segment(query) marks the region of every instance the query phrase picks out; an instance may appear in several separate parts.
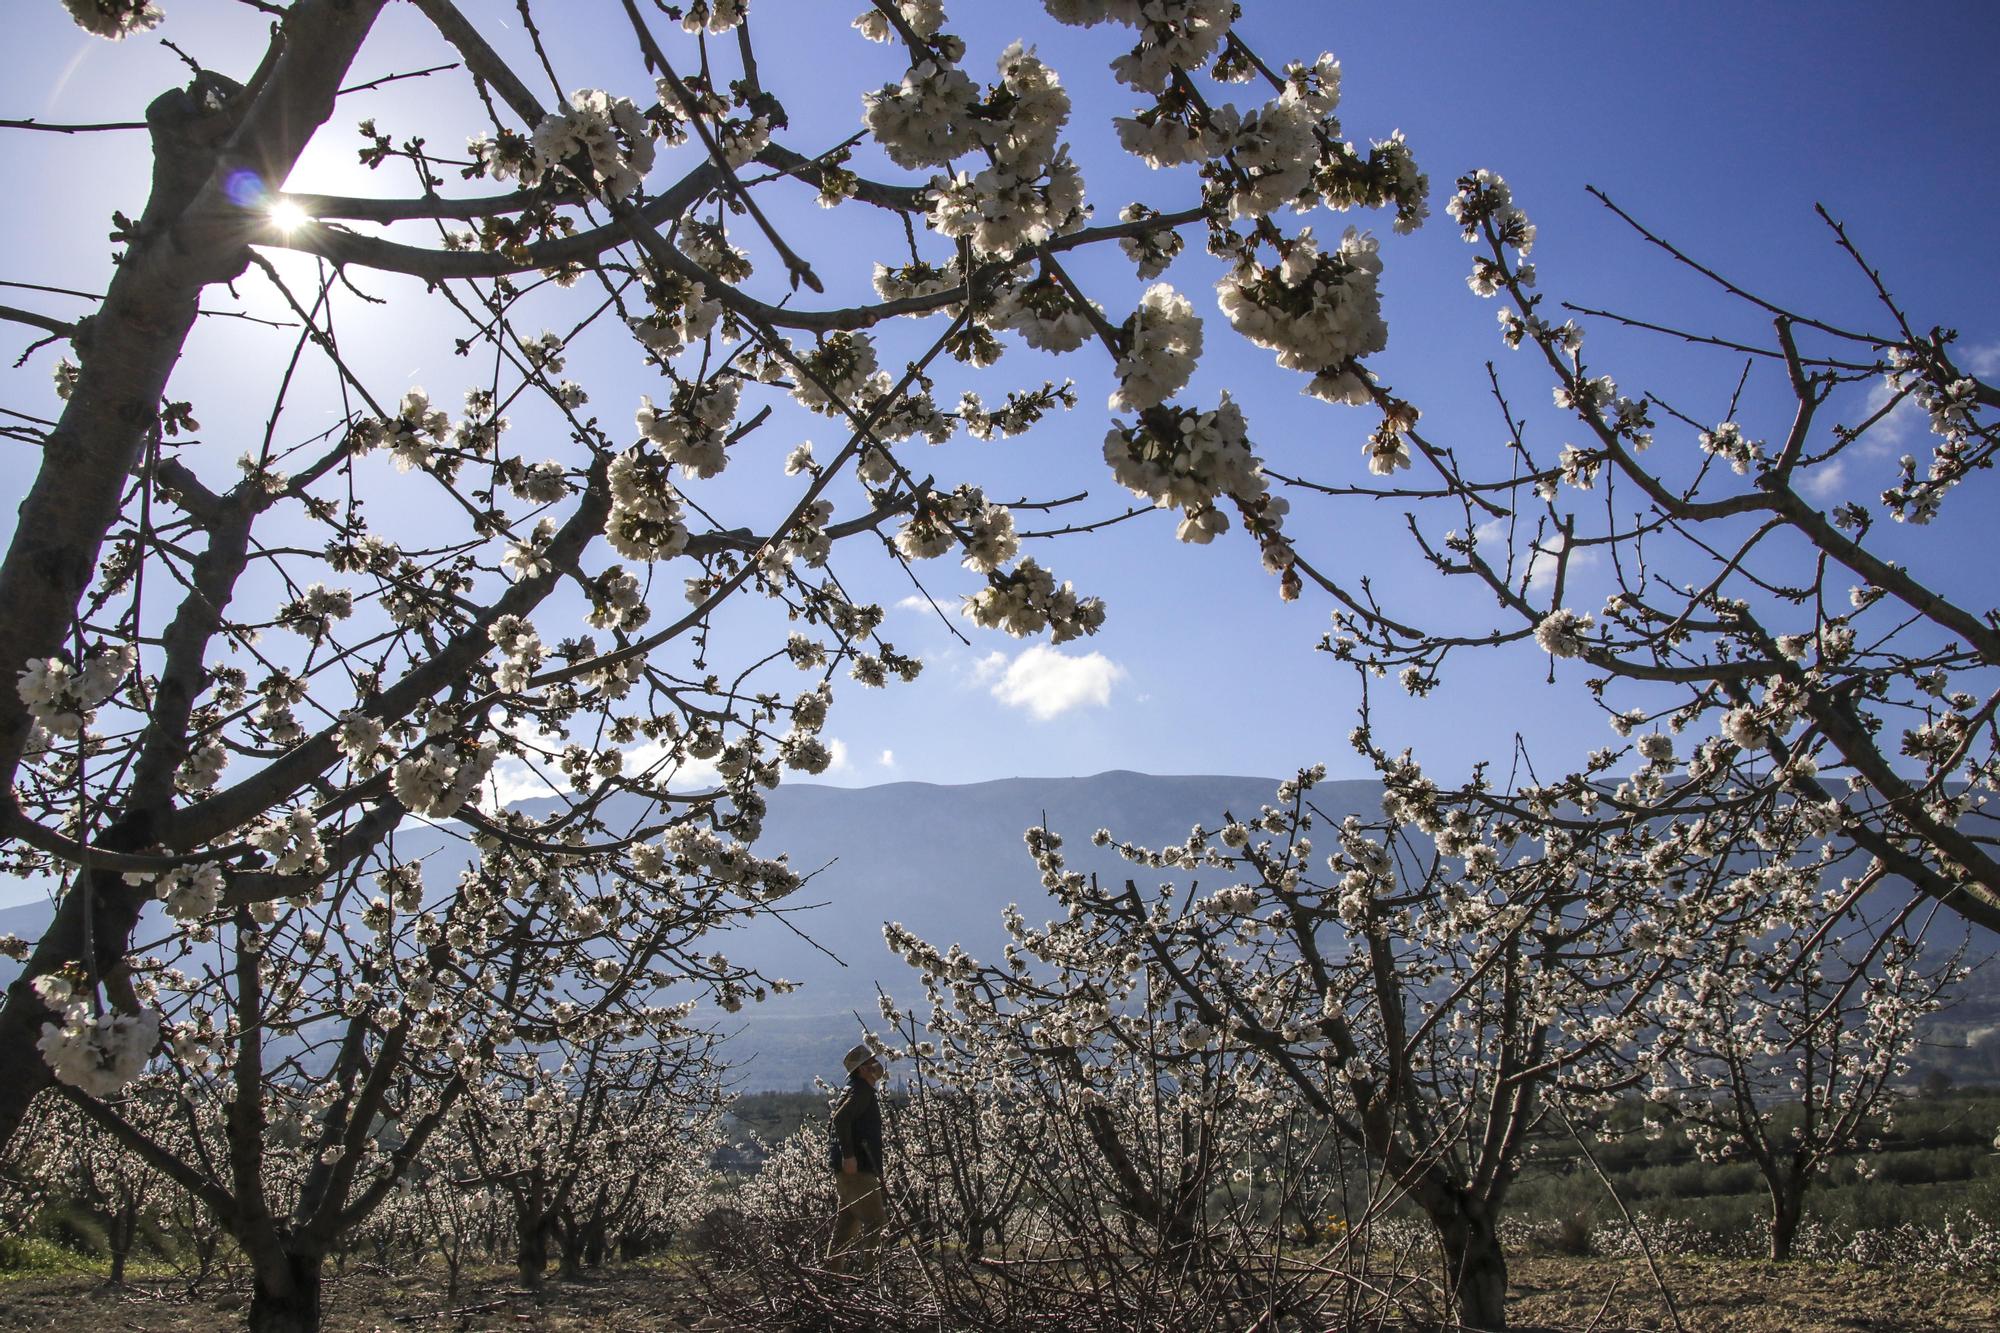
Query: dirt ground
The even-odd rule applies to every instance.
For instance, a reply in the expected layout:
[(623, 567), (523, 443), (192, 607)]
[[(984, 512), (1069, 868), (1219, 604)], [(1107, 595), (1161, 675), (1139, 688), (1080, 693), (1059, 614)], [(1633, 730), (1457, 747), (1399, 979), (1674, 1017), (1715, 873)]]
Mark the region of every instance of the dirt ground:
[[(625, 1269), (572, 1282), (550, 1281), (539, 1295), (521, 1289), (507, 1272), (468, 1276), (450, 1300), (440, 1273), (423, 1272), (385, 1277), (365, 1272), (329, 1277), (324, 1294), (324, 1333), (401, 1333), (405, 1330), (454, 1333), (504, 1329), (532, 1333), (671, 1333), (724, 1327), (704, 1320), (705, 1312), (685, 1282), (651, 1269)], [(217, 1333), (244, 1327), (247, 1297), (232, 1292), (206, 1293), (188, 1301), (178, 1285), (139, 1279), (122, 1291), (107, 1290), (95, 1277), (67, 1276), (0, 1281), (0, 1330), (46, 1330), (55, 1333)]]
[[(2000, 1273), (1981, 1279), (1798, 1263), (1780, 1265), (1760, 1260), (1662, 1260), (1662, 1273), (1686, 1333), (1993, 1333), (2000, 1328)], [(1622, 1330), (1671, 1330), (1676, 1327), (1643, 1260), (1518, 1258), (1508, 1262), (1512, 1284), (1510, 1321), (1565, 1329)]]
[[(1736, 1261), (1668, 1260), (1663, 1267), (1686, 1333), (1992, 1333), (2000, 1328), (2000, 1275), (1979, 1281), (1890, 1271)], [(351, 1272), (328, 1281), (326, 1333), (471, 1333), (489, 1330), (527, 1330), (533, 1333), (682, 1333), (728, 1329), (685, 1278), (663, 1269), (621, 1269), (575, 1282), (551, 1282), (539, 1297), (515, 1287), (503, 1271), (469, 1277), (451, 1302), (437, 1273), (381, 1275)], [(94, 1276), (74, 1275), (0, 1280), (0, 1329), (80, 1333), (217, 1333), (243, 1326), (243, 1299), (227, 1293), (188, 1300), (167, 1283), (141, 1279), (122, 1292), (106, 1290)], [(1611, 1333), (1676, 1328), (1642, 1261), (1520, 1258), (1509, 1264), (1515, 1281), (1511, 1317), (1517, 1326)]]

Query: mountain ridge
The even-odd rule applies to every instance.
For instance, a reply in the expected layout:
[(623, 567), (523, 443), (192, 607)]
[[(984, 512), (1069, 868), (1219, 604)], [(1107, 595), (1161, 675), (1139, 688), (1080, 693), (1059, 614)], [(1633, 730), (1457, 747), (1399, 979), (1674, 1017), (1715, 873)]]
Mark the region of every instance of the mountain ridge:
[[(704, 937), (703, 947), (757, 967), (764, 975), (801, 982), (803, 988), (728, 1015), (705, 1007), (697, 1018), (732, 1036), (726, 1049), (746, 1090), (793, 1089), (839, 1069), (839, 1055), (876, 1016), (878, 987), (906, 1003), (918, 995), (915, 974), (882, 943), (882, 925), (892, 921), (939, 945), (958, 943), (979, 959), (996, 958), (1006, 940), (1000, 913), (1011, 902), (1037, 921), (1047, 900), (1021, 835), (1044, 820), (1060, 835), (1072, 870), (1122, 878), (1144, 873), (1089, 837), (1102, 826), (1122, 840), (1157, 847), (1183, 841), (1192, 827), (1218, 828), (1225, 812), (1245, 819), (1276, 798), (1277, 778), (1214, 774), (1150, 774), (1112, 769), (1082, 777), (1006, 777), (959, 784), (905, 780), (862, 787), (790, 782), (771, 791), (760, 854), (787, 853), (794, 868), (811, 876), (800, 891), (773, 911)], [(1929, 1041), (1960, 1047), (1965, 1060), (1936, 1045), (1915, 1063), (1951, 1068), (1958, 1078), (2000, 1076), (2000, 970), (1988, 966), (1963, 989), (1961, 1002), (1929, 1027)], [(433, 890), (454, 880), (472, 854), (460, 835), (442, 830), (402, 834), (398, 847), (405, 860), (422, 859)], [(1325, 780), (1313, 790), (1314, 805), (1334, 822), (1350, 813), (1379, 819), (1381, 785), (1374, 779)], [(36, 938), (49, 917), (47, 903), (0, 909), (0, 932)], [(614, 799), (603, 812), (612, 827), (641, 813)], [(0, 958), (0, 985), (10, 980), (19, 966)], [(1991, 953), (1995, 943), (1981, 933), (1976, 954)], [(536, 814), (551, 798), (519, 807)]]

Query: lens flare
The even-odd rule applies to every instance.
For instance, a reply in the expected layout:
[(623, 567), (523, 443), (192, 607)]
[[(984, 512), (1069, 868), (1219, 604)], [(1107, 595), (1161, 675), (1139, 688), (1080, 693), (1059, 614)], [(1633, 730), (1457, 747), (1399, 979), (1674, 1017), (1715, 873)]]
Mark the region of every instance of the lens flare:
[(262, 179), (255, 171), (244, 168), (236, 168), (225, 175), (223, 185), (224, 194), (239, 208), (248, 210), (257, 207), (269, 198)]

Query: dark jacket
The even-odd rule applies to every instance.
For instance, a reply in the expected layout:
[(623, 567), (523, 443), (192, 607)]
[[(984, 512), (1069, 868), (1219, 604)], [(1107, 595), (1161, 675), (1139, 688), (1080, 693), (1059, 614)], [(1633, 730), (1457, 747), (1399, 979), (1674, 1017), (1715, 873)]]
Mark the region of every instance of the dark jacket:
[(879, 1104), (875, 1091), (859, 1073), (850, 1076), (848, 1087), (832, 1112), (830, 1152), (830, 1166), (840, 1172), (844, 1156), (856, 1158), (859, 1171), (881, 1175), (883, 1159), (882, 1123)]

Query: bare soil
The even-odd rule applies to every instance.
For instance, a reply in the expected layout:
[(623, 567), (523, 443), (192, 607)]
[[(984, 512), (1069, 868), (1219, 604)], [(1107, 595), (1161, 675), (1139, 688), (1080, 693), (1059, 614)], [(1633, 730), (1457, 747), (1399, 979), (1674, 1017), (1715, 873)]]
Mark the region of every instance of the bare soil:
[[(471, 1333), (488, 1330), (527, 1330), (533, 1333), (693, 1333), (741, 1327), (717, 1316), (696, 1285), (667, 1268), (629, 1267), (569, 1282), (551, 1281), (541, 1293), (524, 1291), (502, 1270), (467, 1276), (453, 1300), (435, 1271), (386, 1275), (353, 1271), (329, 1278), (326, 1293), (326, 1333)], [(1813, 1265), (1688, 1259), (1663, 1261), (1662, 1267), (1685, 1333), (1993, 1333), (2000, 1328), (2000, 1274), (1980, 1279)], [(95, 1276), (70, 1275), (0, 1280), (0, 1329), (84, 1333), (219, 1333), (243, 1326), (245, 1300), (239, 1293), (206, 1291), (189, 1300), (176, 1284), (139, 1280), (122, 1290), (107, 1290)], [(1677, 1328), (1642, 1260), (1520, 1257), (1509, 1262), (1514, 1284), (1510, 1316), (1516, 1326), (1608, 1333)]]
[[(500, 1329), (538, 1333), (670, 1333), (723, 1327), (703, 1320), (707, 1312), (687, 1282), (659, 1269), (626, 1267), (574, 1281), (551, 1280), (539, 1293), (523, 1290), (508, 1270), (466, 1275), (452, 1299), (440, 1274), (429, 1270), (384, 1276), (366, 1271), (329, 1276), (324, 1289), (324, 1333), (464, 1333)], [(206, 1289), (190, 1300), (180, 1284), (135, 1280), (121, 1290), (108, 1289), (95, 1277), (65, 1276), (0, 1282), (0, 1330), (48, 1330), (54, 1333), (223, 1333), (246, 1326), (247, 1294)]]
[[(1662, 1259), (1661, 1273), (1686, 1333), (1993, 1333), (2000, 1328), (2000, 1273), (1979, 1280), (1893, 1270), (1742, 1260)], [(1512, 1323), (1609, 1333), (1615, 1330), (1673, 1330), (1677, 1327), (1643, 1260), (1520, 1258), (1509, 1260)]]

